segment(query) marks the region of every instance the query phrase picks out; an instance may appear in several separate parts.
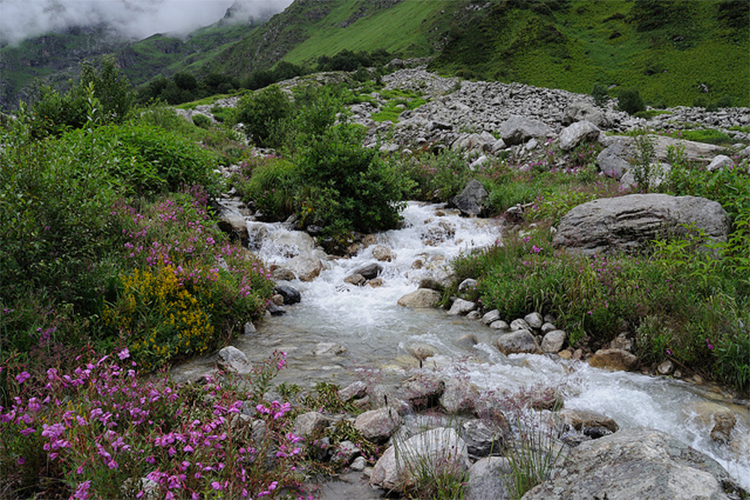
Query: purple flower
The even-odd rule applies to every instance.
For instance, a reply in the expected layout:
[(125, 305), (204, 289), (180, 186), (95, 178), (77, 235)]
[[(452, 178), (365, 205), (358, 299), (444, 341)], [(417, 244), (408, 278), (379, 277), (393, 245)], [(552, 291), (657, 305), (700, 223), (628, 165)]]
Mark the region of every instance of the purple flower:
[(88, 495), (88, 490), (90, 486), (91, 481), (89, 480), (78, 485), (76, 491), (73, 496), (74, 499), (84, 500), (88, 498), (89, 494)]
[(15, 378), (19, 385), (23, 383), (31, 377), (31, 376), (28, 372), (24, 371), (15, 377)]
[(118, 352), (118, 357), (120, 360), (124, 360), (131, 356), (127, 347)]

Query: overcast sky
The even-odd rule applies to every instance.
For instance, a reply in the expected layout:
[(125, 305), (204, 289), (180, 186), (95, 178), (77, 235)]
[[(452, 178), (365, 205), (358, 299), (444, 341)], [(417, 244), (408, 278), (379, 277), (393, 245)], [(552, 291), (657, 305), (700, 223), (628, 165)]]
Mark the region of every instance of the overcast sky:
[[(208, 25), (220, 20), (235, 0), (0, 0), (0, 41), (13, 43), (51, 31), (58, 31), (71, 26), (83, 26), (106, 22), (124, 34), (142, 39), (156, 33), (186, 33), (199, 27)], [(257, 16), (269, 11), (280, 12), (294, 0), (241, 0), (251, 15)]]

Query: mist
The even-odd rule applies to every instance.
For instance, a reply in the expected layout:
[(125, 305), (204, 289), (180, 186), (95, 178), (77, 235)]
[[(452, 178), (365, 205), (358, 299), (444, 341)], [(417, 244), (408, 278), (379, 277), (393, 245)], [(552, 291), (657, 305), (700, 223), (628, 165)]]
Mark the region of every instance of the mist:
[(233, 10), (243, 15), (233, 16), (233, 20), (264, 16), (280, 12), (294, 0), (214, 0), (0, 0), (0, 43), (5, 44), (14, 44), (28, 38), (51, 32), (59, 32), (71, 27), (107, 24), (115, 33), (140, 40), (156, 33), (185, 34), (200, 27), (212, 24), (223, 18), (228, 8), (237, 3)]

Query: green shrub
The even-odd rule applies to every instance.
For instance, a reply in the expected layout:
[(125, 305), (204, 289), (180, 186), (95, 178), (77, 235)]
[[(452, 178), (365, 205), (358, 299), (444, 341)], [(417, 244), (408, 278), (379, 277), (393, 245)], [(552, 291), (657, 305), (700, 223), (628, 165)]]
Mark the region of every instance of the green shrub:
[(295, 199), (297, 194), (298, 184), (295, 166), (289, 161), (276, 157), (254, 157), (242, 163), (239, 170), (232, 175), (230, 181), (246, 203), (254, 203), (257, 209), (261, 211), (267, 220), (283, 220), (296, 211)]
[(248, 138), (260, 147), (279, 147), (282, 143), (279, 127), (280, 122), (286, 118), (290, 110), (289, 100), (278, 86), (273, 85), (262, 90), (246, 95), (239, 101), (235, 117), (236, 121), (243, 124)]
[(601, 107), (605, 106), (609, 98), (608, 91), (606, 86), (598, 83), (595, 83), (591, 92), (591, 94), (594, 99), (596, 105)]
[(645, 110), (645, 104), (638, 91), (633, 89), (621, 89), (618, 94), (618, 105), (619, 109), (633, 115), (638, 112)]
[(208, 116), (201, 114), (197, 114), (192, 117), (193, 122), (198, 128), (208, 129), (211, 125), (211, 120)]

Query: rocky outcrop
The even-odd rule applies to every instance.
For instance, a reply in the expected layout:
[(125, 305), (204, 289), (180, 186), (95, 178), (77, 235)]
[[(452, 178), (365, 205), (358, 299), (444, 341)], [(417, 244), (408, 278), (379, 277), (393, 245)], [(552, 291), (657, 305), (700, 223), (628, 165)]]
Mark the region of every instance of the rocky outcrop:
[(729, 230), (729, 220), (726, 212), (719, 203), (704, 198), (688, 196), (677, 197), (661, 194), (636, 194), (619, 197), (600, 199), (585, 203), (574, 208), (561, 219), (553, 240), (555, 246), (564, 247), (571, 253), (588, 255), (626, 251), (635, 251), (643, 249), (654, 240), (685, 233), (687, 225), (705, 231), (706, 236), (719, 241), (726, 241)]
[(660, 431), (638, 428), (621, 431), (597, 440), (585, 442), (569, 452), (560, 470), (554, 478), (534, 488), (524, 496), (524, 500), (590, 500), (594, 498), (613, 500), (700, 500), (730, 500), (725, 490), (732, 492), (739, 489), (726, 472), (716, 461)]

